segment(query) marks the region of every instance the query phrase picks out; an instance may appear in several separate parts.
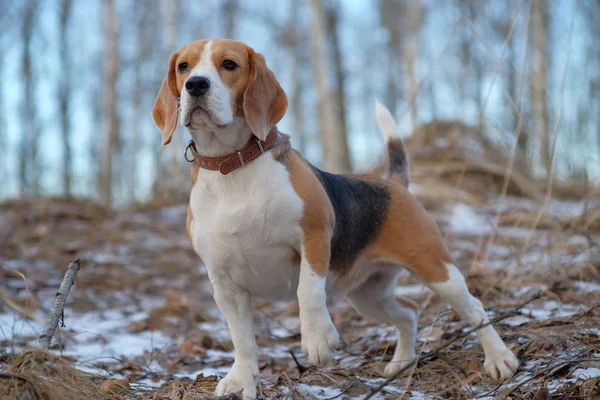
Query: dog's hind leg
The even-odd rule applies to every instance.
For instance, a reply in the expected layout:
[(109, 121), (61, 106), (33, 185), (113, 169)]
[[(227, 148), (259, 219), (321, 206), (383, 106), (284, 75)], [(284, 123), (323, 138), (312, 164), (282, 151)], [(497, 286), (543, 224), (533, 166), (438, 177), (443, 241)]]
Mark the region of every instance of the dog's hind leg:
[(389, 323), (397, 327), (398, 331), (398, 338), (393, 358), (385, 368), (386, 376), (392, 376), (404, 368), (416, 358), (415, 345), (417, 332), (418, 308), (415, 303), (407, 299), (397, 299), (394, 292), (398, 271), (390, 269), (389, 271), (382, 271), (376, 272), (363, 283), (349, 293), (348, 300), (355, 310), (366, 317)]
[(479, 328), (476, 332), (484, 351), (485, 357), (484, 367), (494, 380), (505, 380), (511, 377), (517, 369), (519, 364), (517, 359), (512, 352), (504, 343), (496, 331), (491, 325), (480, 300), (471, 295), (466, 285), (464, 277), (457, 267), (450, 263), (440, 263), (438, 268), (447, 272), (447, 279), (436, 282), (427, 282), (428, 286), (433, 290), (458, 313), (474, 328)]
[(518, 368), (518, 361), (514, 355), (507, 347), (489, 321), (481, 302), (470, 294), (462, 274), (454, 264), (435, 223), (422, 206), (404, 188), (397, 186), (390, 186), (391, 198), (388, 217), (377, 240), (369, 254), (371, 258), (388, 260), (397, 264), (405, 265), (458, 313), (467, 322), (474, 328), (478, 328), (477, 333), (485, 354), (485, 369), (494, 379), (503, 380), (510, 378)]

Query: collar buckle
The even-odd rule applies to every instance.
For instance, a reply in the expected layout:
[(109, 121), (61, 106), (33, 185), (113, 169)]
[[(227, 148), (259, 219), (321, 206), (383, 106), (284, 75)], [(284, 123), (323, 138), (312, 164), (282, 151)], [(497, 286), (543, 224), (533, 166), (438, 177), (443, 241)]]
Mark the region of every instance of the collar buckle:
[(242, 151), (238, 151), (236, 152), (238, 157), (242, 167), (243, 166), (245, 165), (245, 164), (243, 156), (241, 152)]

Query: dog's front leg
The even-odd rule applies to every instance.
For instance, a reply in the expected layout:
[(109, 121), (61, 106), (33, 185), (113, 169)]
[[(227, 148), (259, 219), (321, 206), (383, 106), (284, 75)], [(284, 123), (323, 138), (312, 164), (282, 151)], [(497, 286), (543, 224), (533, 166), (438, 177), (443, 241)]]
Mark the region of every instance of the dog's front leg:
[(300, 313), (302, 350), (312, 363), (321, 365), (330, 359), (332, 351), (339, 345), (339, 337), (326, 306), (326, 278), (329, 265), (330, 251), (328, 238), (316, 237), (309, 240), (305, 240), (302, 249), (299, 283), (297, 293)]
[(256, 399), (256, 388), (259, 376), (258, 359), (258, 350), (255, 337), (250, 294), (242, 289), (236, 288), (232, 283), (213, 282), (214, 298), (219, 308), (224, 315), (230, 332), (235, 351), (235, 361), (230, 371), (219, 383), (216, 389), (216, 396), (238, 393), (242, 393), (244, 399)]

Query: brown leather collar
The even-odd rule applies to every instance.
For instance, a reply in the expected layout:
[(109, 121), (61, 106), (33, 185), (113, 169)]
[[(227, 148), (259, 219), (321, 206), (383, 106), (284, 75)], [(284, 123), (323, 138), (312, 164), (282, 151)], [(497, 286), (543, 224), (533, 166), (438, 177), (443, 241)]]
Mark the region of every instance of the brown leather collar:
[[(203, 156), (198, 153), (193, 140), (191, 140), (185, 150), (184, 156), (187, 161), (193, 163), (195, 167), (211, 170), (218, 170), (224, 175), (226, 175), (260, 156), (271, 147), (275, 144), (280, 133), (275, 125), (269, 133), (264, 142), (255, 137), (244, 147), (240, 150), (224, 156), (215, 157)], [(187, 151), (191, 151), (193, 158), (188, 160)]]

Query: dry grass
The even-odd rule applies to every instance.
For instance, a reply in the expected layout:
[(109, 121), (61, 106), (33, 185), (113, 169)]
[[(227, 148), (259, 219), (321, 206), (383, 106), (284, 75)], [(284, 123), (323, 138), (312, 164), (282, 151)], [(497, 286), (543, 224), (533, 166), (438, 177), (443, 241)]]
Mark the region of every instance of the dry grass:
[(10, 359), (0, 373), (0, 398), (8, 400), (72, 400), (102, 398), (111, 398), (102, 394), (98, 385), (86, 375), (72, 366), (73, 360), (55, 355), (44, 350), (36, 350), (32, 349), (23, 352)]
[[(573, 279), (597, 278), (599, 263), (590, 257), (579, 267), (573, 264), (566, 268), (564, 262), (542, 268), (522, 268), (513, 273), (505, 269), (492, 269), (479, 265), (477, 261), (489, 257), (491, 262), (499, 261), (486, 246), (461, 251), (458, 260), (476, 260), (469, 273), (468, 283), (471, 291), (482, 298), (488, 308), (497, 313), (512, 308), (530, 295), (530, 291), (520, 294), (519, 287), (542, 283), (544, 297), (530, 306), (531, 311), (542, 309), (548, 301), (578, 305), (583, 310), (568, 317), (531, 318), (517, 329), (500, 321), (496, 325), (500, 333), (515, 349), (525, 364), (517, 378), (519, 387), (498, 386), (489, 380), (482, 367), (483, 353), (472, 336), (461, 338), (434, 356), (432, 351), (461, 331), (463, 325), (454, 313), (443, 311), (437, 297), (421, 296), (416, 298), (425, 310), (420, 320), (421, 334), (429, 339), (421, 344), (421, 361), (409, 378), (401, 377), (386, 386), (379, 395), (388, 398), (416, 392), (442, 398), (469, 398), (487, 392), (500, 397), (529, 398), (545, 392), (549, 382), (566, 381), (558, 390), (551, 387), (553, 396), (568, 395), (577, 398), (592, 398), (598, 389), (598, 379), (569, 381), (564, 379), (575, 369), (600, 365), (594, 357), (600, 353), (600, 340), (595, 330), (600, 324), (597, 293), (578, 292), (572, 284)], [(121, 359), (102, 364), (105, 375), (101, 378), (84, 374), (72, 366), (72, 360), (41, 351), (27, 351), (7, 360), (2, 372), (3, 399), (30, 392), (33, 399), (133, 398), (190, 400), (210, 397), (218, 380), (214, 375), (169, 381), (171, 373), (231, 364), (230, 344), (210, 333), (199, 331), (196, 324), (215, 320), (213, 303), (208, 303), (209, 289), (202, 296), (192, 295), (206, 278), (183, 268), (173, 270), (175, 263), (167, 260), (186, 246), (185, 240), (176, 239), (161, 249), (145, 249), (152, 253), (145, 260), (147, 278), (142, 279), (127, 264), (129, 259), (121, 260), (120, 272), (113, 277), (116, 260), (108, 260), (104, 263), (88, 259), (74, 288), (72, 302), (66, 318), (69, 325), (69, 314), (90, 312), (100, 307), (121, 307), (105, 298), (108, 292), (141, 291), (146, 296), (158, 295), (164, 298), (162, 304), (146, 308), (148, 318), (128, 324), (129, 332), (136, 335), (153, 330), (165, 332), (174, 338), (174, 346), (130, 359)], [(333, 309), (333, 317), (346, 343), (335, 359), (326, 369), (308, 368), (302, 357), (297, 365), (291, 356), (261, 355), (261, 398), (301, 399), (334, 397), (328, 391), (306, 393), (306, 387), (336, 388), (339, 398), (362, 398), (383, 381), (382, 367), (394, 352), (393, 331), (373, 321), (365, 321), (344, 306)], [(595, 234), (593, 213), (562, 221), (548, 214), (538, 225), (532, 244), (538, 246), (547, 241), (538, 255), (580, 254), (586, 245), (590, 254), (598, 249), (593, 244), (572, 244), (564, 239), (583, 231), (590, 236)], [(289, 335), (273, 334), (271, 330), (288, 321), (286, 306), (256, 301), (257, 323), (261, 327), (260, 348), (285, 347), (300, 356), (297, 325), (289, 328)], [(29, 298), (38, 298), (52, 275), (60, 276), (60, 270), (46, 270), (38, 265), (39, 259), (54, 254), (57, 266), (64, 265), (62, 252), (43, 245), (29, 263), (39, 269), (22, 269), (30, 288)], [(109, 234), (111, 243), (140, 248), (128, 243), (137, 239), (132, 233), (149, 229), (160, 218), (156, 211), (147, 211), (131, 219), (119, 220), (119, 234)], [(98, 237), (115, 228), (115, 219), (104, 219), (106, 229), (91, 221), (84, 235), (90, 244), (80, 244), (84, 248), (98, 248), (100, 253), (111, 254), (110, 247), (100, 246)], [(531, 215), (516, 207), (502, 214), (500, 227), (529, 227)], [(121, 394), (100, 392), (100, 382), (110, 377), (132, 381), (132, 387)], [(21, 252), (45, 240), (60, 244), (66, 238), (40, 239), (26, 230), (15, 230)], [(499, 234), (495, 244), (514, 249), (513, 255), (503, 255), (502, 259), (508, 261), (518, 253), (529, 254), (529, 250), (520, 248), (520, 241)], [(454, 250), (474, 241), (474, 236), (453, 234), (449, 238), (450, 248)], [(151, 375), (142, 367), (150, 356), (166, 369), (160, 374)], [(168, 381), (158, 389), (137, 383), (150, 376), (157, 382)], [(62, 224), (70, 224), (68, 218), (58, 223), (46, 214), (46, 221), (62, 233)], [(225, 358), (203, 362), (211, 351), (223, 352)], [(5, 293), (22, 302), (22, 295), (7, 288)], [(172, 281), (178, 290), (159, 288)], [(104, 295), (103, 304), (93, 304), (99, 293)], [(514, 313), (519, 317), (528, 316), (528, 310)], [(72, 341), (63, 339), (63, 346), (68, 350)], [(11, 271), (7, 276), (23, 279)], [(155, 234), (159, 237), (165, 233), (159, 228)], [(24, 206), (19, 212), (33, 213)], [(193, 253), (185, 263), (193, 264)], [(134, 304), (140, 300), (133, 296), (129, 300)], [(132, 261), (140, 256), (132, 253)], [(76, 218), (84, 221), (80, 213)]]
[[(219, 378), (234, 360), (225, 326), (213, 302), (207, 278), (187, 240), (184, 228), (186, 205), (170, 207), (143, 204), (120, 214), (86, 201), (54, 199), (12, 201), (0, 205), (0, 218), (5, 228), (0, 235), (0, 298), (0, 317), (14, 313), (16, 319), (32, 325), (44, 315), (54, 295), (65, 265), (77, 255), (84, 263), (71, 292), (65, 315), (67, 328), (61, 329), (53, 350), (75, 355), (87, 346), (108, 346), (122, 335), (143, 342), (151, 333), (169, 338), (168, 344), (147, 346), (127, 357), (112, 349), (100, 360), (57, 356), (46, 351), (22, 350), (36, 341), (34, 334), (11, 334), (8, 326), (2, 326), (0, 345), (7, 350), (0, 362), (0, 399), (161, 399), (186, 400), (210, 398)], [(481, 299), (493, 317), (504, 316), (495, 326), (523, 362), (513, 381), (499, 386), (483, 372), (483, 355), (474, 335), (460, 335), (464, 327), (456, 314), (446, 309), (431, 292), (408, 293), (424, 309), (419, 322), (419, 364), (407, 375), (394, 380), (377, 393), (378, 398), (441, 398), (464, 399), (487, 395), (499, 398), (524, 399), (566, 398), (591, 399), (600, 397), (600, 379), (576, 379), (574, 373), (600, 367), (600, 295), (593, 285), (600, 279), (600, 203), (597, 192), (588, 187), (577, 214), (572, 212), (575, 202), (550, 202), (542, 208), (536, 193), (543, 197), (544, 186), (521, 171), (517, 161), (505, 194), (502, 167), (507, 160), (487, 158), (495, 149), (477, 152), (448, 140), (448, 146), (413, 158), (415, 193), (438, 221), (453, 255), (466, 275), (470, 290)], [(300, 351), (298, 319), (291, 317), (286, 305), (257, 300), (254, 304), (260, 354), (261, 381), (258, 392), (263, 399), (341, 399), (364, 398), (385, 381), (381, 371), (394, 352), (394, 329), (362, 318), (344, 304), (333, 306), (331, 315), (345, 343), (332, 362), (324, 368), (309, 367)], [(95, 327), (78, 325), (78, 319), (93, 314), (101, 324), (107, 312), (118, 312), (122, 322), (110, 330), (95, 333), (85, 341), (80, 337)], [(472, 216), (475, 230), (456, 230), (455, 207), (461, 204), (472, 214), (459, 216), (459, 228)], [(539, 292), (542, 296), (508, 315), (504, 315)], [(486, 149), (487, 144), (476, 144), (474, 135), (464, 142)], [(401, 278), (401, 285), (415, 284), (413, 277)]]

